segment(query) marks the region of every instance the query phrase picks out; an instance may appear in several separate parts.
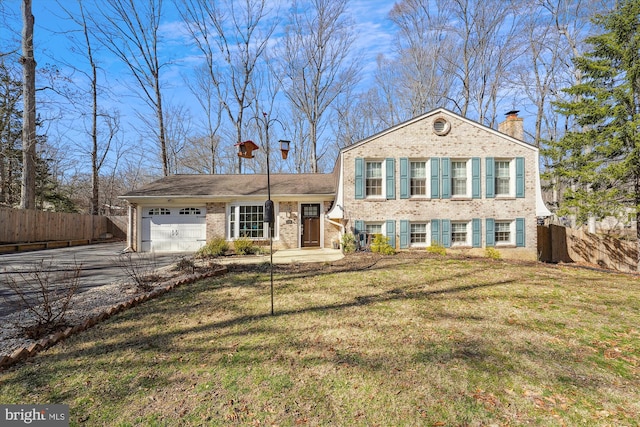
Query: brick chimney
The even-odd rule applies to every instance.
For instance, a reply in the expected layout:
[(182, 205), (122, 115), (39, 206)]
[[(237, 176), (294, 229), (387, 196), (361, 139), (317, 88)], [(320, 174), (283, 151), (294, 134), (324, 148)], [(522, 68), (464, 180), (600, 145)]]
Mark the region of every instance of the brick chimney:
[(513, 110), (506, 113), (506, 120), (498, 125), (498, 129), (499, 131), (519, 140), (524, 141), (524, 136), (523, 119), (518, 116), (518, 110)]

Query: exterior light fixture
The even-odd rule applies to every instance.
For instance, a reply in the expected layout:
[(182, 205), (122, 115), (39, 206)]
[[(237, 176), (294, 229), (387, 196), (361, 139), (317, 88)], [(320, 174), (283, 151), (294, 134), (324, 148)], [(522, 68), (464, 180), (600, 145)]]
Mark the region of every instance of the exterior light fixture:
[(290, 147), (290, 141), (286, 140), (279, 140), (282, 157), (283, 159), (287, 159), (288, 154)]

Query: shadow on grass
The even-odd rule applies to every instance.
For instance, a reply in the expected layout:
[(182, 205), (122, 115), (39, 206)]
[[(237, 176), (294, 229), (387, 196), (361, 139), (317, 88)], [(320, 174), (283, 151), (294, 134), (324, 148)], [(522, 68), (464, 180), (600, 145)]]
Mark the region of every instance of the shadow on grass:
[[(310, 313), (333, 313), (360, 307), (389, 302), (409, 300), (432, 300), (468, 294), (476, 290), (513, 284), (514, 279), (490, 280), (479, 283), (449, 286), (436, 289), (425, 289), (440, 283), (459, 283), (464, 279), (493, 268), (490, 264), (441, 277), (426, 279), (423, 283), (399, 286), (380, 292), (357, 295), (336, 303), (311, 305), (297, 309), (277, 310), (274, 317), (267, 312), (242, 315), (233, 314), (246, 310), (231, 293), (239, 289), (251, 292), (262, 291), (269, 277), (251, 270), (240, 274), (230, 274), (218, 279), (211, 279), (179, 289), (145, 305), (134, 308), (109, 320), (108, 328), (117, 332), (106, 338), (100, 325), (72, 339), (55, 355), (38, 355), (35, 364), (42, 362), (42, 358), (51, 358), (55, 369), (39, 375), (31, 369), (21, 370), (10, 381), (17, 387), (26, 382), (37, 388), (47, 389), (56, 375), (73, 374), (83, 369), (81, 362), (89, 356), (98, 360), (106, 354), (104, 372), (119, 386), (104, 395), (105, 399), (115, 402), (123, 396), (155, 387), (163, 387), (182, 380), (176, 373), (182, 363), (196, 363), (201, 359), (202, 368), (258, 365), (270, 362), (272, 357), (292, 357), (287, 365), (310, 366), (328, 363), (339, 367), (385, 372), (393, 363), (384, 351), (369, 354), (356, 348), (341, 348), (327, 341), (314, 341), (311, 336), (297, 335), (286, 340), (243, 341), (242, 337), (261, 336), (267, 337), (287, 334), (286, 324), (268, 323), (268, 319), (282, 319)], [(480, 336), (472, 338), (454, 337), (445, 345), (438, 343), (422, 343), (411, 359), (412, 364), (444, 366), (460, 362), (484, 372), (524, 374), (543, 381), (573, 377), (565, 368), (554, 363), (572, 356), (564, 348), (547, 348), (543, 343), (528, 343), (523, 352), (529, 360), (546, 360), (551, 367), (543, 372), (537, 372), (533, 366), (521, 367), (507, 354), (501, 354), (491, 347), (491, 340)], [(141, 333), (136, 320), (142, 316), (157, 318), (157, 326), (152, 333)], [(200, 324), (180, 327), (181, 319), (195, 313), (204, 316)], [(215, 313), (223, 311), (230, 315), (227, 319), (215, 321), (206, 318), (208, 309)], [(302, 279), (317, 275), (307, 271), (287, 275), (286, 280)], [(55, 400), (64, 401), (72, 397), (70, 389), (57, 395)], [(213, 307), (208, 298), (200, 298), (206, 292), (216, 292), (216, 301)], [(484, 320), (482, 316), (469, 313), (463, 318), (471, 321)], [(88, 338), (94, 339), (90, 346), (73, 345)], [(184, 346), (184, 337), (192, 334), (198, 336)], [(367, 270), (387, 268), (375, 262)], [(450, 313), (439, 311), (434, 316), (453, 317)], [(223, 344), (236, 335), (238, 344)], [(293, 355), (306, 349), (314, 350), (298, 357)], [(335, 273), (355, 271), (345, 268)], [(282, 356), (283, 346), (287, 351), (288, 356)], [(392, 334), (397, 332), (390, 329), (384, 333)], [(131, 375), (124, 382), (122, 375)], [(585, 385), (598, 386), (595, 381)], [(576, 376), (586, 375), (580, 371)], [(103, 391), (93, 390), (97, 395)]]

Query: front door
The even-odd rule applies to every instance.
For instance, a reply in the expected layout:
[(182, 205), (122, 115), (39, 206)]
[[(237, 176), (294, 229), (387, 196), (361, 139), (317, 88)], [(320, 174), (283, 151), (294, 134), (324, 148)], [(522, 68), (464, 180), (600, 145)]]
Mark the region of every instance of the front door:
[(301, 204), (302, 218), (302, 247), (320, 247), (320, 204)]

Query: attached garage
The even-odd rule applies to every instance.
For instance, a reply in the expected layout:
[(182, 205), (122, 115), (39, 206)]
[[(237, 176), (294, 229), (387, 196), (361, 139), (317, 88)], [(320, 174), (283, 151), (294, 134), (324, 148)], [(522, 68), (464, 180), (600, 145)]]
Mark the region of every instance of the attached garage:
[(185, 252), (196, 251), (206, 244), (206, 208), (201, 206), (194, 207), (184, 206), (182, 207), (144, 207), (142, 214), (141, 246), (143, 252)]

